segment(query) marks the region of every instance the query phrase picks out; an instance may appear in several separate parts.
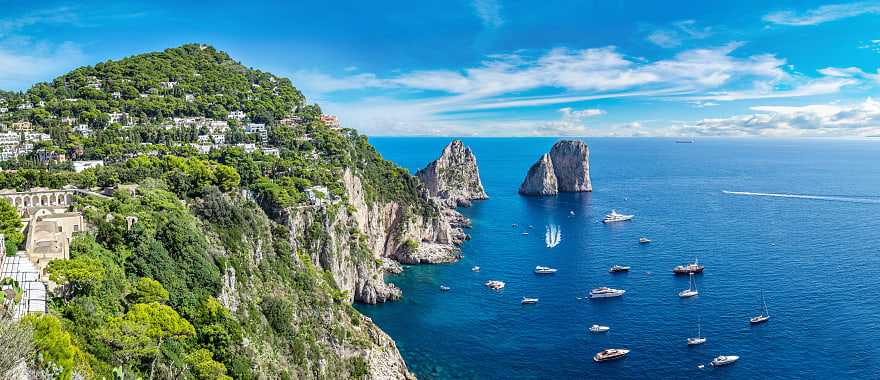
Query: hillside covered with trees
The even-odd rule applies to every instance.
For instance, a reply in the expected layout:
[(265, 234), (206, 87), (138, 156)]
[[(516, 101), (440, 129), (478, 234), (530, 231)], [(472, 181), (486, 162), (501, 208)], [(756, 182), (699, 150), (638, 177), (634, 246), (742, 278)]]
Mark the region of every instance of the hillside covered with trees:
[[(335, 273), (315, 265), (315, 250), (342, 243), (332, 255), (349, 254), (371, 273), (379, 273), (380, 260), (368, 257), (366, 241), (358, 225), (337, 216), (354, 212), (343, 181), (343, 173), (353, 173), (360, 178), (365, 202), (394, 202), (423, 217), (437, 216), (438, 206), (427, 200), (417, 179), (380, 156), (355, 130), (333, 128), (322, 121), (318, 105), (308, 105), (290, 80), (241, 66), (224, 53), (204, 45), (185, 46), (84, 67), (22, 93), (0, 93), (10, 111), (0, 117), (6, 128), (24, 121), (51, 138), (36, 145), (31, 155), (1, 163), (0, 188), (63, 187), (69, 185), (96, 191), (118, 189), (120, 185), (137, 185), (136, 192), (114, 191), (110, 197), (78, 196), (74, 206), (88, 221), (91, 229), (74, 237), (69, 260), (51, 261), (48, 270), (55, 287), (47, 315), (31, 315), (19, 322), (2, 321), (0, 336), (14, 338), (31, 369), (49, 378), (206, 379), (382, 378), (382, 366), (399, 378), (410, 377), (392, 340), (351, 306), (352, 296), (335, 282)], [(240, 140), (275, 149), (273, 154), (228, 143), (213, 145), (209, 151), (197, 150), (194, 142), (205, 127), (172, 125), (173, 118), (200, 118), (227, 122), (232, 130), (241, 123), (267, 124), (266, 138), (240, 135)], [(67, 160), (38, 160), (38, 152), (58, 152), (71, 159), (102, 160), (102, 165), (76, 172)], [(306, 231), (293, 233), (291, 214), (315, 221)], [(110, 120), (110, 115), (122, 113), (130, 120)], [(246, 116), (235, 120), (227, 116), (239, 110)], [(76, 125), (87, 125), (90, 135), (76, 130)], [(226, 139), (238, 132), (227, 130)]]

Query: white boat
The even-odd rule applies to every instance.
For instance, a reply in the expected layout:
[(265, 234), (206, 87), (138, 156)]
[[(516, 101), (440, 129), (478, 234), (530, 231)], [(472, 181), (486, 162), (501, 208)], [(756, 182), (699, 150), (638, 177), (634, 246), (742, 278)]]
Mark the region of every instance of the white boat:
[(728, 365), (733, 363), (737, 361), (739, 358), (739, 356), (731, 355), (724, 355), (716, 357), (712, 360), (710, 364), (715, 367)]
[(602, 333), (610, 331), (610, 327), (601, 325), (593, 324), (588, 330), (592, 333)]
[(546, 248), (553, 248), (561, 243), (561, 230), (558, 225), (549, 225), (546, 227), (545, 238)]
[(534, 304), (538, 303), (539, 299), (537, 298), (533, 298), (523, 297), (521, 304)]
[(478, 272), (480, 271), (480, 267), (479, 266), (475, 266), (471, 268), (472, 272)]
[(572, 209), (570, 212), (571, 217), (572, 216), (576, 215), (575, 214), (575, 213)]
[(451, 290), (451, 288), (447, 286), (443, 285), (441, 285), (440, 288), (441, 291), (447, 291)]
[(640, 237), (639, 240), (639, 244), (646, 244), (651, 242), (651, 240), (645, 237)]
[(763, 323), (768, 321), (770, 317), (769, 314), (764, 296), (763, 291), (761, 293), (762, 297), (762, 301), (763, 307), (760, 315), (750, 318), (750, 324), (754, 325), (757, 324)]
[(520, 234), (525, 235), (529, 235), (529, 233), (527, 232), (523, 232)]
[(536, 274), (553, 274), (557, 272), (556, 268), (547, 267), (543, 266), (536, 266), (534, 270), (535, 275)]
[(701, 335), (701, 324), (702, 323), (698, 322), (698, 332), (697, 337), (692, 337), (687, 339), (687, 343), (689, 346), (696, 345), (704, 344), (706, 342), (706, 338)]
[(606, 349), (596, 354), (592, 359), (596, 362), (600, 362), (613, 360), (620, 359), (626, 356), (631, 350), (625, 349)]
[(696, 296), (700, 293), (697, 290), (694, 278), (694, 274), (692, 272), (689, 277), (689, 288), (678, 293), (679, 297), (683, 298), (687, 298)]
[(589, 298), (605, 298), (618, 297), (624, 295), (625, 290), (620, 289), (616, 289), (605, 287), (596, 288), (591, 290), (589, 294)]
[(504, 288), (506, 284), (502, 281), (494, 280), (490, 280), (485, 283), (485, 287), (486, 286), (494, 290), (499, 290)]
[(618, 213), (613, 209), (611, 213), (606, 215), (603, 221), (605, 223), (619, 222), (628, 221), (633, 219), (634, 215), (627, 215)]
[(610, 273), (627, 272), (631, 269), (629, 266), (613, 265), (609, 270)]

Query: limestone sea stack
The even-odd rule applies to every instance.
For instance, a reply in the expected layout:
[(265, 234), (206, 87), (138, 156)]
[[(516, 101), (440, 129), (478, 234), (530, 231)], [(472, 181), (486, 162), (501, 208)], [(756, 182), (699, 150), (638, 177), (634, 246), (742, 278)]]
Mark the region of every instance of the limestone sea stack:
[(532, 165), (519, 189), (519, 193), (525, 195), (555, 195), (561, 192), (588, 192), (592, 190), (589, 174), (589, 148), (584, 142), (575, 140), (565, 140), (555, 143), (549, 154), (544, 154), (536, 163)]
[(418, 171), (416, 175), (424, 184), (430, 196), (439, 200), (450, 207), (463, 206), (469, 206), (472, 200), (489, 199), (481, 182), (476, 159), (470, 148), (466, 147), (460, 140), (454, 140), (443, 149), (441, 156), (423, 169)]

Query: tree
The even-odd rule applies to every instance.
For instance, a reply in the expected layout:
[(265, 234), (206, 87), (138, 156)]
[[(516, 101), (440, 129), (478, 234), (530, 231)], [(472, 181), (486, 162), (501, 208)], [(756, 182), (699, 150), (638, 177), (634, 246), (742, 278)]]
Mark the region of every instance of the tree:
[(56, 379), (69, 380), (73, 378), (74, 360), (80, 350), (74, 345), (70, 333), (64, 330), (58, 318), (52, 315), (29, 315), (23, 321), (33, 329), (34, 342), (39, 353), (37, 367), (58, 371)]
[(17, 250), (19, 245), (23, 242), (24, 236), (21, 230), (23, 226), (18, 211), (5, 197), (0, 200), (0, 233), (4, 234), (5, 236), (6, 251), (7, 255), (14, 255)]
[(54, 260), (50, 262), (47, 269), (50, 275), (50, 280), (70, 287), (70, 295), (87, 294), (105, 278), (105, 270), (100, 260), (89, 257), (77, 257), (77, 258), (66, 260)]
[(221, 380), (233, 380), (230, 376), (226, 375), (227, 371), (225, 365), (214, 360), (211, 352), (205, 349), (199, 349), (186, 356), (185, 361), (191, 368), (197, 379), (204, 380), (212, 380), (216, 379)]
[(114, 353), (120, 365), (127, 366), (135, 360), (143, 358), (153, 358), (151, 365), (151, 379), (153, 369), (161, 354), (160, 349), (164, 341), (175, 340), (181, 340), (195, 335), (195, 329), (188, 321), (180, 316), (175, 310), (168, 306), (153, 302), (146, 304), (135, 304), (124, 316), (111, 318), (99, 334), (102, 339), (115, 348)]
[(135, 285), (135, 290), (129, 295), (129, 299), (134, 303), (150, 303), (155, 302), (165, 304), (169, 299), (169, 292), (157, 281), (148, 277), (143, 277), (138, 279)]

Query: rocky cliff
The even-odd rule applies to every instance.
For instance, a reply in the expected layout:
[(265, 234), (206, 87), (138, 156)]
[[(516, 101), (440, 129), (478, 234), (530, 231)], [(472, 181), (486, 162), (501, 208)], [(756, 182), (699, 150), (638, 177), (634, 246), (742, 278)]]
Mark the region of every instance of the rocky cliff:
[(536, 163), (531, 166), (524, 181), (520, 186), (519, 193), (529, 195), (556, 195), (558, 192), (558, 183), (553, 164), (549, 154), (544, 154)]
[(438, 199), (449, 207), (464, 206), (469, 206), (472, 200), (483, 200), (488, 198), (481, 181), (475, 156), (470, 149), (459, 140), (454, 140), (443, 149), (441, 156), (423, 169), (418, 171), (416, 175), (423, 183), (428, 191), (430, 196)]
[(592, 190), (589, 174), (589, 148), (584, 142), (575, 140), (564, 140), (555, 143), (549, 154), (544, 154), (530, 169), (519, 189), (519, 193), (526, 195), (554, 195), (560, 192), (588, 192)]

